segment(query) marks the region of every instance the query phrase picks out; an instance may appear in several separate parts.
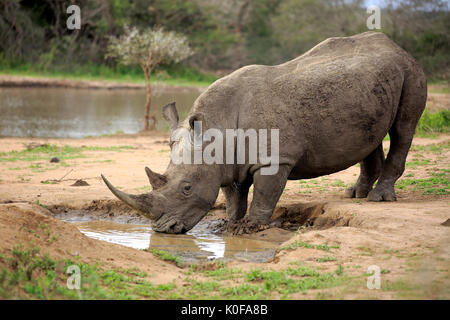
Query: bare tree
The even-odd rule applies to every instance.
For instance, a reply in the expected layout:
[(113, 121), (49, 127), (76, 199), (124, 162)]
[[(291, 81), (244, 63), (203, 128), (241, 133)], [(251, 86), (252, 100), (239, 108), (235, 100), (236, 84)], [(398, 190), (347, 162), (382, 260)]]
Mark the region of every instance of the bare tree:
[[(151, 99), (151, 91), (150, 78), (153, 69), (162, 63), (169, 63), (173, 62), (177, 63), (191, 56), (193, 52), (189, 45), (185, 36), (174, 32), (167, 32), (162, 29), (139, 31), (138, 29), (126, 27), (124, 34), (120, 38), (110, 37), (106, 57), (116, 58), (120, 64), (127, 65), (139, 65), (144, 72), (146, 87), (145, 124), (144, 130), (150, 130), (149, 118)], [(155, 124), (153, 122), (152, 130)]]

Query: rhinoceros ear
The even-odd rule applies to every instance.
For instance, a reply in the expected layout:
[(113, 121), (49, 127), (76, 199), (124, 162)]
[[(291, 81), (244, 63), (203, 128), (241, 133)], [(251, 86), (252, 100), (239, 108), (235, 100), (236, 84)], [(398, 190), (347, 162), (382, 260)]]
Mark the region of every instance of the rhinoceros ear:
[(153, 189), (157, 189), (163, 186), (167, 183), (167, 179), (165, 176), (152, 171), (152, 170), (147, 167), (145, 167), (145, 170)]
[(177, 113), (175, 102), (173, 102), (163, 107), (163, 115), (165, 119), (169, 124), (171, 132), (178, 128), (179, 119), (178, 112)]

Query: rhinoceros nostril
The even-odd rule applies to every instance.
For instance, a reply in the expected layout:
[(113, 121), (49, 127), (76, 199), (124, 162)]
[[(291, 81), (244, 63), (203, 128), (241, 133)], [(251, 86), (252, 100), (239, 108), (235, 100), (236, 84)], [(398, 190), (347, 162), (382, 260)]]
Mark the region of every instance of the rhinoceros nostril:
[(186, 229), (183, 223), (181, 222), (176, 224), (173, 227), (173, 229), (174, 233), (178, 233), (177, 234), (181, 233), (185, 233), (186, 231)]
[(171, 222), (167, 224), (166, 228), (165, 228), (167, 233), (176, 233), (175, 228), (177, 223), (175, 222), (177, 221), (171, 221)]

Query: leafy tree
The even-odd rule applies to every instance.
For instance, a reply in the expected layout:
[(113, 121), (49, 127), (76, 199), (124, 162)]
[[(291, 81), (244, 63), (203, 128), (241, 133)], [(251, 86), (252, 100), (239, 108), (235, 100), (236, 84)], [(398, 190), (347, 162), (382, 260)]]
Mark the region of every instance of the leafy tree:
[[(136, 28), (129, 28), (127, 27), (123, 35), (119, 37), (110, 37), (106, 57), (116, 58), (120, 64), (127, 65), (139, 65), (144, 72), (146, 87), (145, 125), (144, 130), (149, 130), (149, 116), (151, 101), (151, 92), (150, 77), (153, 69), (162, 63), (177, 63), (191, 56), (193, 52), (189, 45), (185, 36), (172, 32), (164, 31), (162, 28), (154, 30), (150, 29), (144, 31), (140, 31)], [(155, 124), (153, 121), (152, 130)]]

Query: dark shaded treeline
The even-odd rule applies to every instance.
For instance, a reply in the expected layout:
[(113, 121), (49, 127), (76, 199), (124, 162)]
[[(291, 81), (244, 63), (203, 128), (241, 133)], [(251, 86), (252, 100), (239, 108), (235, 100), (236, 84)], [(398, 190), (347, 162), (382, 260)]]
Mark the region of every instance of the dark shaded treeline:
[[(120, 35), (125, 25), (135, 26), (139, 28), (162, 27), (186, 34), (196, 52), (183, 66), (207, 71), (228, 71), (247, 64), (276, 64), (296, 57), (324, 39), (334, 36), (345, 36), (367, 31), (366, 22), (369, 15), (366, 11), (367, 1), (360, 0), (133, 0), (0, 0), (0, 68), (28, 64), (43, 70), (62, 69), (67, 70), (79, 66), (105, 65), (115, 69), (115, 62), (105, 60), (104, 55), (108, 37)], [(449, 79), (450, 47), (449, 41), (450, 19), (448, 3), (442, 0), (409, 0), (401, 1), (390, 0), (383, 2), (381, 17), (382, 31), (417, 58), (429, 76)], [(81, 29), (72, 31), (66, 28), (67, 13), (66, 9), (72, 3), (81, 7)], [(168, 71), (174, 66), (162, 66)]]

